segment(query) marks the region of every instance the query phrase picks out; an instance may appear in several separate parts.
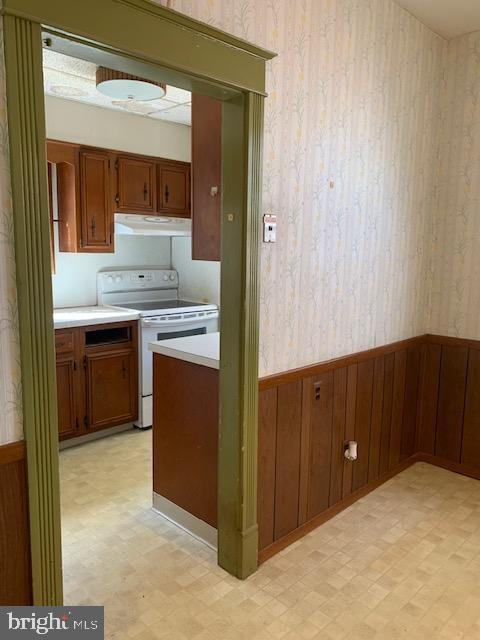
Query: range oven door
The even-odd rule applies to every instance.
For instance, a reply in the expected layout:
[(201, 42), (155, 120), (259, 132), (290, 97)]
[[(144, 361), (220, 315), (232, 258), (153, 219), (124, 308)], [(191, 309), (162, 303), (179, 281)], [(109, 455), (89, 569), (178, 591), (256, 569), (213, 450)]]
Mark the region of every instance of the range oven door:
[(162, 320), (154, 318), (146, 318), (141, 320), (141, 394), (143, 397), (151, 395), (153, 390), (153, 354), (148, 349), (149, 343), (156, 341), (188, 336), (199, 335), (218, 331), (218, 311), (211, 311), (205, 313), (204, 317), (188, 317), (189, 313), (184, 315), (187, 316), (177, 320)]

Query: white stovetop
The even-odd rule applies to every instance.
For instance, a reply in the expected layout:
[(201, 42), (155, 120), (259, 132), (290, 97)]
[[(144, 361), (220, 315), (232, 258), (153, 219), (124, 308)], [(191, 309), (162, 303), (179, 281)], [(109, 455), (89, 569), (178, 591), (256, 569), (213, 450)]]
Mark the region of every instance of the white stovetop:
[(212, 368), (219, 369), (220, 351), (220, 332), (214, 332), (200, 335), (183, 337), (160, 341), (153, 342), (149, 344), (149, 351), (178, 359)]
[(103, 324), (111, 322), (117, 322), (131, 320), (135, 320), (139, 318), (139, 313), (135, 311), (113, 309), (108, 307), (98, 306), (90, 307), (78, 307), (54, 309), (54, 328), (58, 329), (99, 324)]

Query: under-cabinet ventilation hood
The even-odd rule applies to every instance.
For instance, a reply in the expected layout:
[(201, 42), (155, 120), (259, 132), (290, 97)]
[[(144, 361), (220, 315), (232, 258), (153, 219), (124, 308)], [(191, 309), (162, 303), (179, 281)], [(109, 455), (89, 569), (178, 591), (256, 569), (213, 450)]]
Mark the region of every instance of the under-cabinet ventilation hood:
[(170, 217), (115, 213), (114, 219), (115, 223), (115, 235), (156, 236), (191, 236), (191, 220), (187, 218)]

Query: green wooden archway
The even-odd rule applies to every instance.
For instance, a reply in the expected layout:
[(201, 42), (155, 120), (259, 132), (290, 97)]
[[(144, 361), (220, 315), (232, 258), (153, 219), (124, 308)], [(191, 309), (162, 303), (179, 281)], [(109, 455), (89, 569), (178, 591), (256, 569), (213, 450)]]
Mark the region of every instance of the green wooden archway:
[(45, 140), (45, 124), (42, 65), (42, 38), (46, 31), (57, 47), (73, 52), (77, 48), (97, 59), (102, 56), (121, 59), (122, 69), (148, 77), (160, 74), (166, 82), (223, 100), (222, 314), (221, 327), (219, 484), (219, 565), (242, 579), (256, 570), (258, 542), (256, 510), (258, 345), (258, 271), (265, 64), (274, 54), (181, 14), (143, 0), (3, 0), (7, 100), (13, 198), (25, 438), (27, 453), (33, 595), (35, 604), (52, 605), (62, 603), (62, 585), (56, 401)]

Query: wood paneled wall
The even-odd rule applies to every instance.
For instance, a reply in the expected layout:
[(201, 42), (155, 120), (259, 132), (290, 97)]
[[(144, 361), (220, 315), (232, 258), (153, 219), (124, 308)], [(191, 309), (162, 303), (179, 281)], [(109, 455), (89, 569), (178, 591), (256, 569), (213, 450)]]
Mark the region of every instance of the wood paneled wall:
[(418, 415), (417, 451), (457, 464), (480, 468), (480, 342), (434, 336), (427, 336), (426, 341), (422, 348), (422, 359), (424, 374), (422, 381), (421, 400)]
[[(258, 507), (260, 550), (265, 549), (365, 487), (392, 472), (415, 452), (417, 409), (423, 340), (418, 338), (282, 375), (276, 385), (275, 377), (263, 379), (260, 383), (259, 422), (259, 484)], [(344, 457), (344, 447), (347, 440), (356, 440), (358, 444), (358, 461), (350, 462)]]
[(29, 535), (28, 518), (26, 472), (25, 448), (23, 441), (11, 444), (0, 446), (0, 606), (7, 605), (28, 605), (32, 603)]

